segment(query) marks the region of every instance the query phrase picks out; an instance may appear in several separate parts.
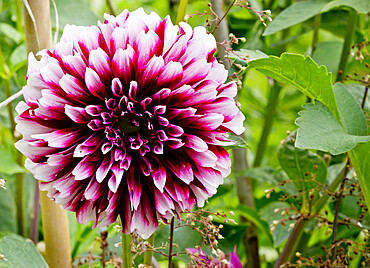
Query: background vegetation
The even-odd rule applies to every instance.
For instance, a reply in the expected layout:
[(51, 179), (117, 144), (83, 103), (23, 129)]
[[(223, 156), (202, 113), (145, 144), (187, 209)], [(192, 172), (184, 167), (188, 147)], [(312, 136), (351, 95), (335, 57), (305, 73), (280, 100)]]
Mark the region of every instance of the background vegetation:
[[(183, 216), (174, 232), (175, 253), (186, 253), (185, 249), (208, 242), (203, 249), (207, 254), (212, 254), (209, 244), (228, 254), (236, 246), (241, 261), (248, 267), (277, 267), (285, 262), (287, 266), (348, 267), (370, 267), (369, 216), (368, 210), (370, 191), (369, 95), (369, 22), (370, 0), (303, 1), (283, 0), (250, 0), (249, 4), (244, 1), (226, 1), (223, 13), (233, 4), (224, 20), (230, 35), (224, 29), (213, 32), (221, 45), (218, 54), (227, 66), (231, 64), (224, 54), (234, 61), (230, 68), (230, 77), (239, 81), (239, 102), (246, 117), (245, 137), (235, 137), (238, 141), (238, 148), (230, 149), (234, 161), (233, 172), (206, 205), (203, 211)], [(34, 226), (36, 211), (34, 204), (35, 181), (30, 173), (24, 169), (22, 156), (15, 150), (13, 143), (19, 138), (14, 126), (15, 106), (23, 97), (19, 97), (10, 104), (0, 109), (0, 179), (3, 186), (0, 191), (0, 267), (31, 267), (48, 267), (32, 243), (23, 239), (30, 237), (37, 245), (37, 249), (43, 253), (43, 227)], [(22, 1), (0, 1), (0, 101), (18, 92), (26, 82), (27, 57), (22, 19)], [(119, 14), (123, 9), (134, 10), (142, 6), (147, 13), (154, 11), (163, 17), (169, 14), (175, 23), (179, 3), (175, 0), (106, 1), (102, 0), (55, 0), (58, 22), (52, 7), (52, 26), (58, 37), (66, 24), (91, 25), (102, 19), (104, 12)], [(79, 225), (73, 213), (69, 213), (70, 239), (74, 267), (117, 267), (120, 263), (120, 235), (116, 227), (90, 229), (93, 224)], [(216, 8), (217, 1), (212, 1), (211, 10), (208, 1), (191, 0), (187, 5), (188, 23), (193, 26), (204, 25), (212, 32), (222, 16)], [(155, 246), (159, 252), (167, 252), (169, 226), (162, 225), (156, 233)], [(174, 265), (183, 266), (191, 261), (187, 254), (180, 254), (174, 258)], [(164, 268), (168, 260), (156, 252), (155, 258)], [(140, 242), (133, 250), (138, 253), (146, 249)], [(219, 228), (222, 239), (212, 234), (212, 228)], [(135, 263), (142, 263), (143, 256), (137, 253)]]

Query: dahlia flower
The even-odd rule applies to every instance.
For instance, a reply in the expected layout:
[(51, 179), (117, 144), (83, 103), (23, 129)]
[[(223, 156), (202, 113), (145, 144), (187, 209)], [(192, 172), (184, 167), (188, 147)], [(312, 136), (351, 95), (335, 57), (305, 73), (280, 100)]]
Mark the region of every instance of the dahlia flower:
[(198, 267), (219, 268), (242, 268), (242, 265), (239, 258), (235, 247), (233, 252), (229, 252), (229, 260), (227, 260), (227, 255), (221, 251), (219, 251), (219, 259), (217, 259), (211, 256), (207, 256), (202, 250), (194, 248), (187, 248), (186, 250), (192, 257), (192, 261), (198, 266), (190, 266), (193, 267)]
[(213, 195), (230, 171), (230, 157), (222, 146), (232, 144), (228, 137), (228, 133), (240, 134), (244, 131), (243, 124), (244, 117), (233, 100), (237, 90), (234, 82), (225, 83), (228, 71), (215, 59), (216, 42), (212, 35), (207, 34), (204, 27), (191, 28), (188, 24), (173, 25), (168, 16), (162, 20), (156, 13), (146, 14), (141, 8), (133, 12), (124, 11), (118, 16), (105, 15), (105, 22), (94, 26), (86, 27), (67, 25), (59, 42), (52, 51), (44, 50), (37, 54), (41, 59), (37, 60), (33, 54), (29, 55), (27, 85), (22, 89), (25, 100), (18, 105), (17, 129), (24, 137), (15, 146), (27, 157), (26, 166), (40, 182), (40, 189), (47, 191), (50, 198), (67, 210), (76, 212), (78, 223), (93, 221), (95, 226), (105, 226), (114, 222), (120, 214), (125, 234), (136, 231), (143, 238), (149, 237), (158, 226), (158, 219), (166, 222), (183, 211), (192, 209), (195, 202), (201, 208), (206, 199)]

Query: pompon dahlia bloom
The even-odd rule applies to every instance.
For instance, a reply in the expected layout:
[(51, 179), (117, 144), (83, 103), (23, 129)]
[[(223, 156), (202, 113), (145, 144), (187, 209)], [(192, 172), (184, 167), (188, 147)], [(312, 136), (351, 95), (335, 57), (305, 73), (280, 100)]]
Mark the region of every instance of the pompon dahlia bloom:
[(26, 166), (41, 183), (40, 188), (47, 191), (50, 198), (67, 210), (75, 211), (79, 223), (91, 221), (100, 226), (112, 224), (120, 214), (125, 233), (136, 232), (144, 238), (149, 237), (157, 227), (160, 219), (166, 222), (180, 212), (192, 209), (194, 202), (201, 208), (207, 198), (213, 195), (230, 171), (230, 157), (222, 146), (233, 143), (228, 140), (228, 133), (241, 134), (244, 130), (243, 123), (244, 117), (233, 100), (237, 90), (234, 82), (226, 83), (227, 71), (215, 58), (216, 42), (212, 35), (207, 34), (204, 27), (191, 28), (188, 24), (173, 25), (168, 16), (162, 20), (156, 13), (147, 14), (141, 9), (132, 12), (125, 11), (116, 17), (105, 14), (105, 22), (96, 26), (84, 27), (67, 25), (59, 42), (52, 51), (44, 50), (38, 53), (40, 62), (30, 53), (26, 86), (23, 90), (25, 101), (18, 105), (17, 129), (24, 137), (15, 145), (27, 157)]

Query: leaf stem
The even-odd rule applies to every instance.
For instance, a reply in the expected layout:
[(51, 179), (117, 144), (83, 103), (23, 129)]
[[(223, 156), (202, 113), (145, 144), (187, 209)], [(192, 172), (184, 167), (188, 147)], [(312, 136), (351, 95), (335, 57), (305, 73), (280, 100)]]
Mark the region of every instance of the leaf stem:
[(179, 22), (183, 21), (186, 13), (187, 3), (188, 5), (188, 0), (180, 0), (179, 8), (178, 11), (177, 15), (176, 24), (179, 24)]
[(258, 145), (256, 155), (254, 160), (253, 167), (259, 167), (261, 164), (267, 143), (268, 139), (272, 126), (278, 103), (279, 97), (281, 90), (281, 86), (276, 83), (271, 87), (270, 92), (269, 98), (267, 106), (267, 111), (265, 117), (265, 121)]
[(147, 247), (144, 254), (144, 264), (150, 266), (152, 265), (152, 257), (153, 253), (152, 248), (147, 248), (150, 247), (154, 247), (154, 243), (155, 233), (153, 233), (147, 240), (147, 242), (151, 245)]
[(351, 47), (352, 41), (356, 27), (357, 17), (358, 17), (356, 11), (352, 10), (351, 10), (348, 16), (348, 18), (346, 30), (344, 38), (344, 43), (342, 49), (340, 61), (338, 69), (338, 73), (337, 76), (336, 81), (342, 81), (344, 77), (345, 73), (345, 69), (348, 59)]
[(172, 258), (173, 244), (174, 228), (174, 223), (175, 219), (173, 218), (172, 218), (170, 226), (170, 238), (169, 251), (168, 264), (168, 268), (172, 268)]
[(21, 0), (16, 0), (15, 3), (16, 22), (16, 27), (19, 32), (23, 32), (22, 18), (22, 14), (21, 11), (22, 7)]

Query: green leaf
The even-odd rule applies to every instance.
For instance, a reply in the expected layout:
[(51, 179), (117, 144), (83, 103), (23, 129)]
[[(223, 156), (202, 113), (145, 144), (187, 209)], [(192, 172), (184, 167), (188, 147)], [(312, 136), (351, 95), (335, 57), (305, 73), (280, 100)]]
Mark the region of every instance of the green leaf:
[(327, 11), (332, 8), (343, 6), (345, 6), (350, 7), (354, 9), (359, 13), (363, 14), (367, 14), (370, 10), (370, 0), (337, 0), (327, 3), (323, 8), (323, 12)]
[(348, 155), (351, 161), (351, 163), (355, 171), (363, 193), (365, 201), (367, 205), (368, 209), (370, 209), (370, 153), (370, 141), (362, 144), (358, 144), (355, 148), (348, 152)]
[(229, 149), (238, 148), (247, 148), (249, 147), (245, 140), (239, 136), (238, 136), (234, 134), (229, 134), (228, 139), (235, 142), (235, 144), (228, 146), (224, 146)]
[(233, 59), (237, 59), (241, 61), (243, 63), (241, 64), (246, 64), (251, 61), (258, 59), (264, 58), (268, 58), (268, 55), (258, 50), (254, 51), (255, 50), (250, 50), (242, 49), (239, 51), (234, 51), (229, 57)]
[(22, 268), (36, 267), (39, 268), (48, 268), (47, 264), (32, 242), (21, 237), (16, 235), (10, 235), (3, 237), (0, 241), (0, 251), (5, 259), (1, 260), (0, 258), (0, 267), (4, 267), (15, 268), (13, 267)]
[(3, 35), (8, 38), (12, 40), (15, 43), (20, 43), (21, 39), (22, 41), (23, 36), (18, 30), (9, 24), (8, 23), (0, 22), (0, 36)]
[(303, 1), (294, 4), (285, 9), (280, 13), (276, 17), (267, 27), (263, 34), (264, 36), (272, 34), (292, 26), (302, 22), (322, 12), (322, 8), (327, 4), (327, 1)]
[(265, 233), (268, 238), (272, 246), (274, 242), (271, 231), (269, 227), (269, 226), (265, 220), (263, 220), (256, 210), (256, 209), (251, 208), (241, 204), (239, 205), (238, 205), (236, 209), (240, 214), (251, 222), (256, 226), (258, 230), (264, 233)]
[(293, 182), (296, 188), (305, 191), (314, 187), (318, 185), (316, 182), (324, 183), (326, 178), (327, 172), (326, 164), (321, 157), (316, 154), (306, 150), (295, 148), (294, 144), (296, 135), (294, 131), (283, 142), (279, 149), (277, 154), (279, 162), (282, 168)]
[(334, 115), (339, 119), (339, 115), (331, 81), (331, 74), (328, 73), (325, 66), (318, 66), (310, 57), (296, 54), (283, 53), (280, 58), (275, 56), (269, 56), (269, 58), (265, 58), (252, 61), (247, 65), (249, 69), (253, 68), (270, 77), (278, 81), (286, 83), (290, 83), (310, 98), (318, 100), (327, 106)]
[(340, 119), (343, 126), (347, 133), (350, 134), (360, 136), (367, 136), (367, 123), (366, 118), (360, 106), (356, 100), (352, 95), (347, 89), (346, 86), (340, 83), (336, 83), (334, 86), (334, 90), (337, 103), (340, 115)]
[(10, 175), (17, 173), (24, 173), (25, 171), (25, 169), (24, 169), (15, 162), (13, 154), (10, 152), (1, 144), (0, 147), (0, 173), (2, 173)]
[(308, 104), (304, 105), (304, 110), (299, 112), (300, 117), (295, 122), (299, 127), (297, 131), (297, 137), (295, 145), (296, 147), (304, 149), (314, 149), (329, 152), (335, 155), (346, 152), (355, 147), (357, 143), (366, 142), (370, 140), (370, 136), (359, 136), (348, 134), (345, 129), (336, 119), (326, 106), (319, 102), (315, 104)]

